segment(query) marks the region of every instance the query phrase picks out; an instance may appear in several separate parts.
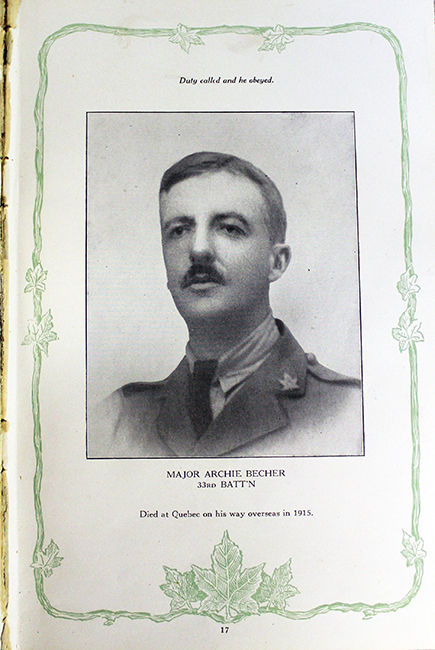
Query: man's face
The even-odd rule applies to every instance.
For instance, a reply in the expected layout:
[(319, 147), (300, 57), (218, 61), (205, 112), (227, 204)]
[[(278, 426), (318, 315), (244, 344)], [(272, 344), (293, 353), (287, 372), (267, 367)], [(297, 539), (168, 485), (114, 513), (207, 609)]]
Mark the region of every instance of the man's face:
[(283, 245), (272, 246), (265, 219), (265, 204), (259, 188), (247, 178), (222, 171), (208, 173), (184, 180), (174, 185), (168, 192), (161, 195), (160, 208), (163, 250), (169, 289), (179, 312), (187, 322), (206, 318), (243, 316), (247, 310), (254, 310), (268, 303), (269, 285), (276, 277), (275, 248)]

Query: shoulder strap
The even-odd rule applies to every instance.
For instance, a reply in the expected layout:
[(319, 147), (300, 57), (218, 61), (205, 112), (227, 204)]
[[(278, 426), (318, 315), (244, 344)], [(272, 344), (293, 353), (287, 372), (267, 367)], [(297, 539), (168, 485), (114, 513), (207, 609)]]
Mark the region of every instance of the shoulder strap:
[(166, 379), (161, 381), (153, 382), (135, 382), (124, 385), (121, 390), (125, 398), (139, 393), (151, 391), (157, 391), (165, 387), (166, 383)]
[(316, 356), (312, 353), (306, 353), (307, 367), (307, 371), (312, 375), (323, 381), (352, 385), (360, 387), (362, 382), (359, 379), (344, 375), (336, 372), (324, 366), (318, 362)]

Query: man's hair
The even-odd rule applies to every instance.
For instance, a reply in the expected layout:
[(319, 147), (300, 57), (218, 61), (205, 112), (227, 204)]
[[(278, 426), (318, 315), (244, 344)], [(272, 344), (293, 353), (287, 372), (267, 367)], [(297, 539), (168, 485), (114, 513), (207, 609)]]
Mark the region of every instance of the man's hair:
[(281, 195), (275, 184), (266, 174), (249, 162), (233, 155), (214, 152), (198, 152), (189, 155), (172, 165), (163, 175), (160, 187), (160, 194), (166, 193), (176, 184), (191, 177), (198, 176), (210, 172), (226, 171), (232, 174), (245, 177), (257, 185), (262, 195), (266, 205), (267, 211), (266, 223), (272, 243), (281, 243), (285, 242), (286, 224), (286, 215)]

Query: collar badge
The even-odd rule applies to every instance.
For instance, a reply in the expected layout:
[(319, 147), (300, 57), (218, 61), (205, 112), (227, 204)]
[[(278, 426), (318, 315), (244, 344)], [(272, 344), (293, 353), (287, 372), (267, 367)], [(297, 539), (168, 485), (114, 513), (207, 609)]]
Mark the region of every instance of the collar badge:
[(279, 380), (282, 387), (282, 390), (292, 390), (300, 388), (297, 382), (298, 380), (297, 376), (295, 377), (291, 376), (288, 372), (285, 372), (284, 375), (283, 379)]

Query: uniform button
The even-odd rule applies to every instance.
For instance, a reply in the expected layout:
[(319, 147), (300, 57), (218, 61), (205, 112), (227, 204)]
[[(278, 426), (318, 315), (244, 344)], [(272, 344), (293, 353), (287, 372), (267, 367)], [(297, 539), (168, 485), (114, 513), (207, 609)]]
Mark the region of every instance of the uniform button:
[(317, 364), (317, 360), (315, 355), (312, 353), (307, 353), (306, 355), (307, 363), (312, 366)]

